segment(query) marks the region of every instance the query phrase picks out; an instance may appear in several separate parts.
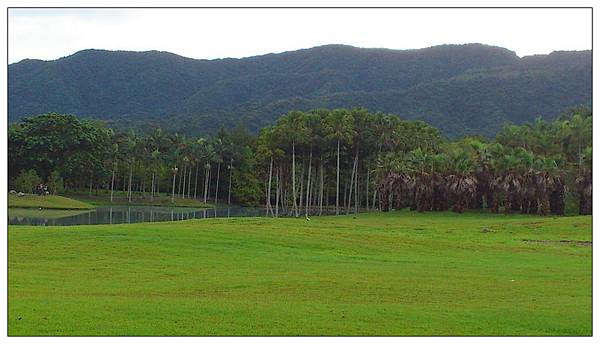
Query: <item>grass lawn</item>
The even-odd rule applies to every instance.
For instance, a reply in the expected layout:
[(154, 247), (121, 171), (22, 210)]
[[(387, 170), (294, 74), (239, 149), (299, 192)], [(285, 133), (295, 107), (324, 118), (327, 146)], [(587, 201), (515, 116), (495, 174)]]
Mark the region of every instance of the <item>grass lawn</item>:
[(134, 193), (131, 203), (128, 200), (126, 194), (121, 191), (116, 191), (113, 196), (113, 203), (110, 202), (110, 190), (101, 190), (97, 195), (93, 191), (91, 198), (88, 193), (80, 194), (72, 194), (68, 196), (87, 203), (95, 205), (140, 205), (155, 206), (178, 207), (207, 208), (213, 208), (215, 204), (207, 204), (202, 201), (191, 198), (185, 198), (183, 199), (175, 196), (174, 202), (171, 202), (171, 195), (162, 194), (155, 196), (153, 201), (150, 198), (150, 194), (148, 193), (144, 196), (138, 192)]
[(18, 208), (32, 208), (55, 209), (75, 210), (88, 209), (94, 209), (93, 205), (84, 202), (61, 196), (55, 195), (48, 195), (42, 196), (30, 194), (27, 194), (23, 196), (18, 196), (15, 194), (8, 194), (8, 206)]
[(403, 211), (386, 214), (373, 214), (305, 219), (237, 218), (158, 223), (38, 228), (22, 226), (8, 226), (8, 334), (13, 335), (561, 335), (590, 336), (592, 332), (591, 216), (558, 218), (514, 215), (431, 213), (422, 214)]

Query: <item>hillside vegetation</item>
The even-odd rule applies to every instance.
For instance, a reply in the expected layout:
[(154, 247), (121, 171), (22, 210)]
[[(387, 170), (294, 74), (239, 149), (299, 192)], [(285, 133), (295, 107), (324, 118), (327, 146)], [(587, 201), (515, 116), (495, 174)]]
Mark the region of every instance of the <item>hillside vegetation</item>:
[(241, 122), (254, 132), (291, 110), (307, 110), (315, 108), (363, 107), (371, 110), (397, 114), (405, 119), (419, 119), (438, 126), (446, 136), (454, 137), (469, 134), (495, 135), (506, 121), (522, 123), (540, 116), (549, 121), (571, 106), (591, 105), (591, 51), (556, 53), (520, 58), (511, 50), (478, 44), (462, 45), (446, 45), (414, 50), (367, 49), (338, 45), (330, 45), (277, 54), (271, 54), (240, 59), (195, 60), (164, 52), (140, 52), (87, 50), (53, 61), (26, 60), (9, 65), (9, 121), (16, 121), (24, 116), (50, 112), (65, 113), (108, 120), (116, 127), (145, 127), (160, 126), (191, 135), (215, 133), (220, 126), (232, 127)]

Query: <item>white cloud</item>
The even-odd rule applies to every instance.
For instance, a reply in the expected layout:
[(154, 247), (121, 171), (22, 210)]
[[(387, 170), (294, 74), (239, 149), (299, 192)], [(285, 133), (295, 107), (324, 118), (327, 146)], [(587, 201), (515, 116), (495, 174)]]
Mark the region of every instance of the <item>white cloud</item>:
[(51, 60), (62, 57), (83, 49), (133, 50), (137, 51), (154, 50), (168, 51), (188, 57), (209, 59), (229, 57), (243, 57), (304, 48), (333, 43), (346, 44), (362, 47), (380, 47), (396, 49), (412, 49), (441, 44), (482, 43), (505, 47), (514, 51), (519, 55), (544, 54), (557, 50), (578, 50), (591, 49), (591, 10), (587, 9), (135, 9), (79, 9), (75, 10), (57, 9), (10, 9), (9, 14), (9, 63), (28, 58)]

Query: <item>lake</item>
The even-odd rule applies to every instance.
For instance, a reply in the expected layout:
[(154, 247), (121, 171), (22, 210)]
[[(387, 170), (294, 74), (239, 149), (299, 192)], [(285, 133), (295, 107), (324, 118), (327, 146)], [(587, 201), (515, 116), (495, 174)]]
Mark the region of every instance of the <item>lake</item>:
[(109, 224), (151, 222), (174, 221), (192, 219), (215, 218), (250, 216), (264, 216), (266, 211), (262, 208), (234, 207), (200, 209), (173, 207), (139, 206), (102, 206), (91, 210), (47, 210), (12, 208), (8, 208), (8, 223), (12, 225), (61, 226), (99, 224)]

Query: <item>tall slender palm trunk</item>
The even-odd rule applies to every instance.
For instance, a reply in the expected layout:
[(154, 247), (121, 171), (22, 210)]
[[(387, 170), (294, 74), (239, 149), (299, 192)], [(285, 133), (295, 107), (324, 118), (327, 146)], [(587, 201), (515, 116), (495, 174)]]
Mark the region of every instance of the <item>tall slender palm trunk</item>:
[(318, 165), (314, 165), (314, 174), (313, 181), (310, 182), (313, 186), (312, 188), (310, 198), (311, 196), (311, 209), (308, 215), (312, 214), (316, 214), (316, 210), (318, 209), (318, 205), (319, 199), (318, 194), (319, 190), (318, 175), (317, 176), (318, 170)]
[(171, 203), (174, 203), (175, 193), (175, 188), (176, 176), (176, 172), (173, 172), (173, 176), (172, 189), (172, 194)]
[(215, 198), (215, 205), (217, 204), (218, 200), (218, 190), (219, 186), (220, 170), (220, 163), (218, 163), (217, 174), (216, 181)]
[(304, 172), (305, 168), (304, 159), (302, 161), (302, 167), (300, 175), (300, 181), (299, 200), (299, 207), (298, 205), (299, 211), (302, 209), (303, 201), (304, 180)]
[(324, 167), (322, 158), (322, 154), (321, 156), (320, 167), (320, 186), (319, 205), (319, 215), (322, 215), (323, 205), (324, 185)]
[(155, 183), (155, 174), (154, 170), (152, 174), (151, 189), (151, 202), (155, 201), (154, 200)]
[(278, 168), (276, 179), (276, 196), (275, 213), (275, 217), (278, 217), (279, 212), (279, 208), (280, 190), (281, 190), (280, 183), (280, 169)]
[(94, 171), (90, 172), (90, 176), (89, 191), (89, 197), (93, 196), (92, 195), (93, 179), (93, 172)]
[(336, 194), (336, 215), (339, 215), (339, 188), (340, 160), (340, 140), (338, 140), (337, 143), (337, 165)]
[(184, 173), (180, 173), (179, 175), (178, 188), (178, 192), (177, 190), (178, 197), (181, 197), (182, 181), (182, 175), (186, 174), (185, 173), (185, 168), (182, 172)]
[(195, 172), (194, 189), (194, 199), (197, 199), (197, 190), (198, 174), (199, 166), (197, 162)]
[(232, 168), (233, 159), (231, 159), (229, 167), (230, 172), (229, 177), (228, 197), (228, 205), (232, 204), (231, 203), (231, 194), (232, 178), (232, 174), (233, 166)]
[(133, 163), (131, 163), (130, 166), (129, 182), (128, 191), (128, 202), (131, 203), (132, 193), (132, 179), (133, 167)]
[(267, 195), (266, 200), (266, 204), (267, 216), (269, 212), (269, 210), (273, 216), (273, 211), (271, 205), (271, 186), (272, 178), (273, 160), (273, 156), (271, 156), (270, 161), (269, 173), (268, 184)]
[[(376, 210), (376, 206), (377, 196), (378, 193), (376, 188), (373, 193), (372, 204), (372, 208)], [(381, 211), (381, 206), (380, 209)]]
[(182, 189), (181, 190), (180, 197), (183, 199), (185, 199), (186, 189), (186, 182), (187, 170), (187, 166), (184, 166), (183, 177)]
[(113, 200), (114, 190), (115, 172), (115, 168), (113, 168), (111, 182), (111, 192), (110, 201), (112, 204)]
[(205, 174), (204, 193), (204, 201), (206, 204), (207, 200), (208, 193), (210, 181), (210, 169), (207, 165), (207, 167), (205, 167)]
[(294, 212), (295, 216), (297, 217), (299, 216), (298, 212), (297, 203), (296, 186), (295, 167), (295, 142), (293, 142), (292, 145), (292, 152), (293, 150), (292, 159), (292, 192)]
[(311, 174), (312, 154), (312, 145), (310, 149), (310, 154), (308, 162), (308, 178), (306, 188), (306, 198), (305, 203), (306, 201), (305, 212), (305, 216), (308, 217), (310, 204), (309, 193), (309, 192), (311, 188)]
[(360, 196), (358, 187), (359, 183), (358, 177), (359, 177), (358, 155), (358, 149), (357, 151), (356, 161), (355, 180), (355, 214), (359, 213), (358, 212), (358, 204)]
[(366, 178), (365, 201), (366, 209), (368, 213), (369, 210), (369, 177), (370, 175), (368, 166), (367, 165), (366, 172)]
[(188, 181), (187, 194), (187, 198), (189, 199), (191, 195), (191, 181), (192, 169), (190, 165), (188, 176)]
[(343, 204), (341, 206), (342, 210), (346, 207), (347, 203), (348, 189), (348, 184), (344, 184), (343, 196), (342, 201), (343, 199)]
[[(356, 171), (357, 167), (358, 151), (357, 152), (357, 153), (353, 163), (353, 167), (351, 176), (349, 189), (348, 196), (346, 204), (347, 207), (346, 214), (349, 214), (351, 205), (352, 196), (354, 184), (356, 183), (355, 180)], [(355, 199), (357, 195), (355, 193)]]

